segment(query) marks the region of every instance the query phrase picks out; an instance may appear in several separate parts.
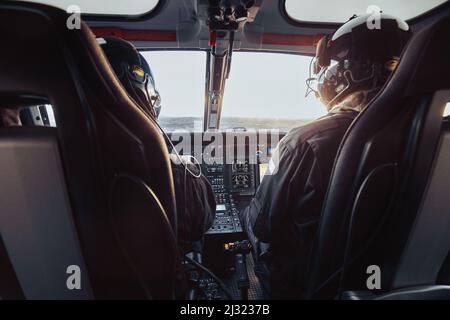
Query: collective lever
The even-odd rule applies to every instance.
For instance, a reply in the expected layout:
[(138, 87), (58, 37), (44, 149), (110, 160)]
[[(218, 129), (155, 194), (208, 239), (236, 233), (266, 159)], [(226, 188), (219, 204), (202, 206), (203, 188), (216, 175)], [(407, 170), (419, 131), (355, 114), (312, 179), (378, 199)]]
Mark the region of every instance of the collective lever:
[(237, 286), (241, 292), (241, 300), (248, 300), (248, 291), (250, 284), (246, 263), (246, 256), (251, 250), (251, 245), (248, 240), (244, 240), (231, 243), (225, 244), (225, 250), (230, 253), (234, 254), (234, 261), (237, 279)]

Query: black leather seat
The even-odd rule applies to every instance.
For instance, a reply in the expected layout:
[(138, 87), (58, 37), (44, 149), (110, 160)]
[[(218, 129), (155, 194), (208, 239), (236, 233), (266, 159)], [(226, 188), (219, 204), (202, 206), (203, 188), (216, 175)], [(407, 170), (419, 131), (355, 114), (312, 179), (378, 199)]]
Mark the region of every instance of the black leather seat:
[[(20, 128), (0, 129), (0, 245), (7, 253), (0, 270), (10, 270), (0, 275), (0, 298), (6, 298), (169, 298), (173, 297), (174, 282), (177, 265), (176, 224), (173, 184), (167, 149), (160, 133), (154, 124), (129, 97), (115, 76), (89, 28), (82, 22), (80, 30), (69, 30), (66, 26), (67, 14), (60, 10), (43, 5), (3, 0), (0, 4), (0, 29), (2, 33), (2, 48), (0, 52), (0, 108), (10, 108), (22, 105), (50, 103), (55, 111), (57, 128)], [(81, 268), (82, 290), (68, 290), (66, 286), (66, 267), (75, 263)]]
[[(322, 214), (308, 277), (309, 281), (309, 298), (334, 298), (346, 290), (367, 290), (367, 266), (376, 265), (381, 269), (381, 293), (394, 289), (422, 285), (434, 285), (440, 268), (450, 248), (450, 240), (447, 235), (450, 219), (450, 203), (444, 193), (449, 191), (448, 185), (441, 179), (431, 191), (431, 187), (438, 177), (449, 173), (450, 162), (442, 165), (442, 156), (448, 157), (450, 151), (444, 143), (447, 133), (443, 123), (443, 111), (450, 98), (450, 19), (448, 15), (416, 35), (407, 46), (397, 70), (376, 98), (358, 117), (348, 131), (342, 143), (336, 159)], [(431, 206), (429, 199), (439, 200), (442, 207)]]

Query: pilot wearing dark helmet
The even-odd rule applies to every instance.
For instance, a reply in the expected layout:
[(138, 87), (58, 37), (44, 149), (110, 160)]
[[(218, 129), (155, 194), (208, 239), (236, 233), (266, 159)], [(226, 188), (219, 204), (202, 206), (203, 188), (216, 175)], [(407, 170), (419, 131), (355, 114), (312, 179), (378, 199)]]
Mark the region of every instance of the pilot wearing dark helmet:
[(241, 220), (254, 249), (254, 257), (256, 257), (255, 272), (259, 277), (267, 295), (273, 298), (301, 298), (305, 296), (306, 273), (321, 212), (322, 204), (329, 181), (334, 160), (343, 137), (352, 122), (380, 90), (396, 66), (404, 46), (410, 37), (409, 27), (406, 22), (381, 12), (379, 16), (379, 29), (373, 28), (372, 16), (366, 15), (353, 17), (336, 31), (332, 36), (326, 36), (320, 40), (317, 46), (316, 55), (312, 62), (314, 77), (310, 76), (307, 81), (309, 91), (314, 91), (316, 95), (327, 107), (328, 114), (304, 126), (293, 129), (282, 139), (273, 155), (268, 174), (266, 173), (256, 194), (249, 206), (241, 212)]
[[(172, 170), (174, 182), (177, 210), (178, 244), (183, 254), (194, 252), (201, 252), (201, 244), (203, 235), (211, 226), (215, 213), (216, 205), (214, 193), (210, 184), (195, 165), (184, 158), (177, 155), (171, 154)], [(146, 114), (156, 123), (161, 107), (161, 100), (155, 86), (155, 81), (149, 65), (145, 59), (135, 48), (131, 43), (115, 37), (107, 37), (97, 39), (119, 79), (129, 95)]]

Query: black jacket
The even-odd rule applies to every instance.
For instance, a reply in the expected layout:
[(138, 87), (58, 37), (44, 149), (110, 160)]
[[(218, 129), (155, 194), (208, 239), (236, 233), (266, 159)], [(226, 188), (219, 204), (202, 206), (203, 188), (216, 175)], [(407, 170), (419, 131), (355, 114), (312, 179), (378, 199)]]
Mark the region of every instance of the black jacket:
[(272, 158), (274, 164), (264, 178), (252, 202), (241, 214), (241, 220), (248, 235), (254, 246), (259, 263), (263, 262), (269, 273), (271, 298), (301, 298), (304, 293), (306, 271), (310, 257), (313, 241), (315, 237), (324, 197), (329, 181), (335, 157), (341, 141), (346, 131), (358, 113), (352, 110), (338, 110), (308, 124), (290, 131), (280, 142)]
[[(215, 215), (216, 203), (214, 193), (211, 186), (206, 177), (202, 175), (197, 178), (185, 170), (184, 164), (176, 164), (172, 162), (172, 169), (177, 208), (177, 223), (178, 243), (181, 249), (185, 254), (192, 251), (201, 252), (201, 241), (205, 232), (211, 227)], [(193, 173), (198, 174), (198, 170), (195, 165), (188, 163), (189, 168)]]

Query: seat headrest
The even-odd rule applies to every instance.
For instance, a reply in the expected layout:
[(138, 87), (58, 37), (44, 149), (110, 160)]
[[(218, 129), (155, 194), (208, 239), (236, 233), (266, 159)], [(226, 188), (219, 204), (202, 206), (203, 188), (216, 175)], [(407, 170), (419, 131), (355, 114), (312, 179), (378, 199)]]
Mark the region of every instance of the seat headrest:
[[(18, 104), (13, 99), (44, 99), (56, 106), (64, 105), (64, 109), (76, 108), (84, 102), (80, 98), (81, 82), (90, 90), (95, 91), (97, 96), (106, 105), (112, 107), (123, 104), (135, 106), (127, 93), (123, 88), (109, 64), (88, 26), (82, 20), (80, 29), (67, 29), (67, 22), (70, 15), (64, 11), (47, 5), (17, 1), (1, 1), (0, 6), (0, 31), (2, 31), (2, 49), (0, 53), (0, 97), (3, 102), (6, 98), (12, 104)], [(30, 53), (30, 48), (38, 48)]]
[[(390, 78), (386, 83), (384, 87), (360, 115), (357, 122), (353, 127), (352, 132), (358, 131), (358, 134), (348, 135), (347, 140), (352, 139), (356, 139), (362, 143), (369, 136), (381, 125), (393, 117), (396, 112), (392, 106), (396, 106), (405, 98), (417, 95), (426, 94), (432, 94), (436, 91), (450, 88), (450, 44), (448, 40), (450, 37), (450, 16), (446, 16), (434, 22), (431, 26), (425, 28), (414, 35), (405, 48), (397, 68)], [(344, 150), (347, 145), (343, 145)]]
[[(450, 88), (450, 16), (446, 16), (418, 33), (410, 42), (407, 46), (397, 70), (395, 73), (401, 75), (405, 73), (410, 75), (405, 94), (407, 96), (420, 93), (430, 93), (438, 90)], [(391, 82), (396, 80), (395, 74)]]

